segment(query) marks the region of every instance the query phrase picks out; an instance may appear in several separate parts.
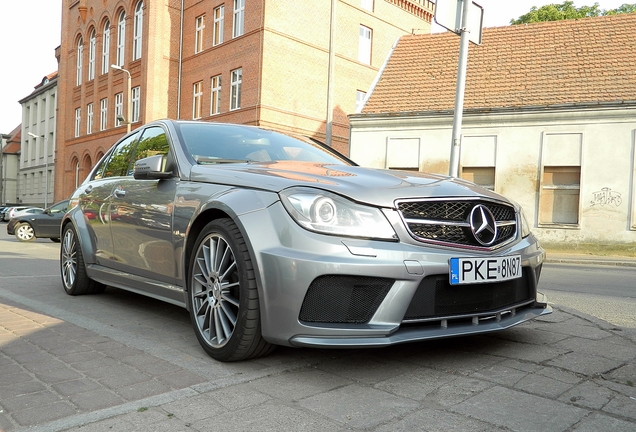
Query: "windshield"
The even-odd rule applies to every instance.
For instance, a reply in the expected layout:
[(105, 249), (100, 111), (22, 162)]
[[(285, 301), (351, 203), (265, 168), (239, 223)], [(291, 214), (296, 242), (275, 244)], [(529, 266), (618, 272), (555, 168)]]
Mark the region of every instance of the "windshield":
[(305, 140), (258, 128), (246, 126), (217, 123), (205, 123), (183, 123), (176, 125), (179, 134), (193, 160), (199, 164), (237, 163), (254, 162), (285, 161), (291, 160), (343, 165), (349, 165), (353, 163), (343, 156), (310, 139)]

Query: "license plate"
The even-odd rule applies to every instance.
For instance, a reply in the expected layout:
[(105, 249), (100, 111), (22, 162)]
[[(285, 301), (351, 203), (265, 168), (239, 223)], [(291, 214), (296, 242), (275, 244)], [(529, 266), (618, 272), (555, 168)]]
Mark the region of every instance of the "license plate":
[(520, 278), (522, 274), (521, 261), (520, 255), (515, 255), (511, 256), (483, 258), (450, 258), (450, 285), (482, 283), (497, 282)]

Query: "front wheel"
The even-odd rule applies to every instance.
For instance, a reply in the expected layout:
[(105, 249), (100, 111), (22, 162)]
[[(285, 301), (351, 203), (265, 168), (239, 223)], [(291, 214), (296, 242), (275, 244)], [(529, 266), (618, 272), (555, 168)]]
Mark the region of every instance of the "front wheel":
[(70, 295), (77, 295), (99, 293), (104, 291), (105, 287), (104, 285), (90, 279), (86, 272), (86, 268), (79, 239), (76, 231), (71, 224), (67, 224), (64, 228), (62, 236), (62, 242), (60, 250), (60, 263), (62, 280), (65, 291)]
[(236, 224), (229, 219), (219, 219), (209, 223), (198, 236), (189, 268), (189, 282), (188, 303), (192, 322), (198, 341), (209, 356), (221, 361), (237, 361), (266, 355), (275, 348), (262, 338), (260, 320), (259, 301), (252, 259), (242, 236)]
[(30, 224), (26, 223), (21, 223), (16, 226), (15, 231), (15, 236), (19, 241), (26, 242), (34, 241), (35, 237), (34, 231)]

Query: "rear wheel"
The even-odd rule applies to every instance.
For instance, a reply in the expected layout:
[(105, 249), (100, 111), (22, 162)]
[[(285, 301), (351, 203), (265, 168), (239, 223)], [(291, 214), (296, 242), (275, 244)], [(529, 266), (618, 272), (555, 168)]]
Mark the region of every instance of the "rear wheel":
[(209, 223), (200, 234), (196, 242), (193, 256), (189, 268), (189, 284), (188, 301), (192, 323), (198, 340), (205, 351), (212, 357), (221, 361), (238, 361), (269, 354), (275, 348), (262, 338), (260, 320), (259, 301), (252, 260), (242, 235), (234, 222), (229, 219), (219, 219)]
[(33, 241), (35, 238), (34, 231), (30, 224), (26, 223), (19, 223), (15, 229), (15, 236), (19, 241), (28, 242)]
[(65, 291), (70, 295), (76, 295), (89, 294), (103, 292), (106, 286), (90, 279), (87, 274), (81, 247), (78, 236), (72, 224), (67, 224), (63, 231), (61, 248), (60, 253), (60, 261), (62, 281)]

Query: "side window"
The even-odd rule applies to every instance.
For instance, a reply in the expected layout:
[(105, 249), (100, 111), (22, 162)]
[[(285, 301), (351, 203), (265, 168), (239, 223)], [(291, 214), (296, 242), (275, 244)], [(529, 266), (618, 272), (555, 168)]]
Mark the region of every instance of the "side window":
[(139, 133), (136, 133), (119, 142), (107, 160), (105, 159), (100, 168), (96, 171), (95, 179), (128, 175), (128, 170), (133, 152), (137, 143)]
[(137, 146), (128, 171), (128, 175), (132, 175), (135, 162), (141, 159), (159, 154), (167, 156), (169, 151), (169, 144), (166, 133), (161, 127), (156, 126), (145, 129)]

